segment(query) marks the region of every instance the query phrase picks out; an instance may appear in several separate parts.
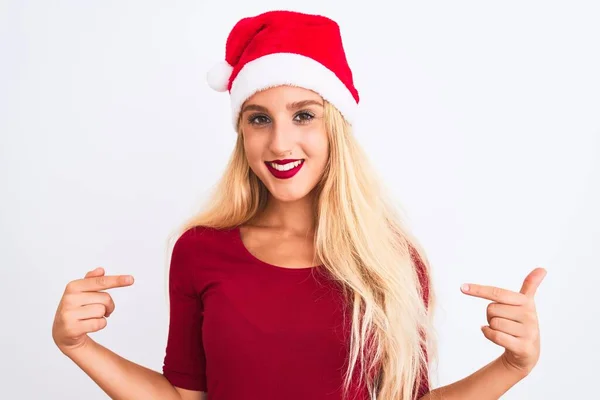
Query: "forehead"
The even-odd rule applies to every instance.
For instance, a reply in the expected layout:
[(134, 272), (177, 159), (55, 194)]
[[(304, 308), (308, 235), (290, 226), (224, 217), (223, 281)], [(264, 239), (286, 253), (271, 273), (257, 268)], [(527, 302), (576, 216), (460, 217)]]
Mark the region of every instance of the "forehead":
[(285, 107), (286, 104), (306, 100), (310, 100), (317, 101), (322, 104), (322, 99), (320, 95), (311, 90), (299, 87), (286, 85), (282, 85), (262, 90), (249, 97), (244, 104), (256, 104), (266, 106), (273, 106), (280, 105)]

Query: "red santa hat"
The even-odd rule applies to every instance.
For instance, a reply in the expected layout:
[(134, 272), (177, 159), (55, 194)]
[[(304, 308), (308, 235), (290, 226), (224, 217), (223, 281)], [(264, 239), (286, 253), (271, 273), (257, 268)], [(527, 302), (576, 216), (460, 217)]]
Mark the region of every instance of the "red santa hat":
[(233, 124), (236, 126), (241, 106), (247, 99), (260, 90), (281, 85), (292, 85), (312, 90), (334, 105), (350, 124), (354, 121), (359, 100), (359, 96), (353, 82), (352, 73), (347, 61), (338, 24), (327, 17), (290, 11), (271, 11), (252, 17), (246, 17), (237, 22), (228, 36), (226, 44), (225, 59), (213, 67), (206, 76), (210, 87), (219, 92), (230, 91)]

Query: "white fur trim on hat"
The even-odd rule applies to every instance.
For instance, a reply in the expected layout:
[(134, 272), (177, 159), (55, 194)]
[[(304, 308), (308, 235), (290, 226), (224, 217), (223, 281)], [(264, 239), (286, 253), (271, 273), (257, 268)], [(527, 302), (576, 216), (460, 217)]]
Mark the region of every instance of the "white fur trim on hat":
[(236, 128), (239, 113), (243, 103), (256, 92), (268, 88), (283, 85), (297, 86), (314, 91), (336, 107), (351, 125), (354, 120), (358, 105), (348, 88), (331, 70), (313, 59), (299, 54), (291, 53), (274, 53), (259, 58), (247, 63), (240, 71), (234, 80), (230, 92), (233, 124)]

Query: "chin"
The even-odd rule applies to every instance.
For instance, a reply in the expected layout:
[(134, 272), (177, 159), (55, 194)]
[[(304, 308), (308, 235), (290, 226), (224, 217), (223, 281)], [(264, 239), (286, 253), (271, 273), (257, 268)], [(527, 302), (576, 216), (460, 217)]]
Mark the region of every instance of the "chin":
[(266, 187), (272, 198), (280, 202), (290, 203), (298, 201), (310, 195), (312, 191), (318, 182), (313, 182), (313, 179), (310, 179), (310, 170), (299, 171), (299, 173), (288, 179), (279, 179), (273, 176), (266, 167), (262, 166), (256, 169), (258, 173), (256, 174)]
[(268, 191), (273, 198), (281, 202), (294, 202), (303, 199), (311, 193), (312, 188), (309, 181), (308, 182), (300, 176), (294, 177), (290, 179), (281, 180), (274, 177), (267, 171), (267, 175), (263, 181)]
[(302, 199), (307, 196), (310, 192), (310, 190), (300, 190), (296, 188), (295, 189), (273, 188), (270, 184), (267, 188), (272, 197), (278, 201), (283, 202), (294, 202)]

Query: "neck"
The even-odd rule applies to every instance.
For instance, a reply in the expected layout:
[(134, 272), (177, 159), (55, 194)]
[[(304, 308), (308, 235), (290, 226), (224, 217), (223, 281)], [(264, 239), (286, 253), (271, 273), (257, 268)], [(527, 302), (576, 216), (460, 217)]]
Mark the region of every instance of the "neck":
[(315, 199), (312, 193), (303, 198), (292, 202), (282, 202), (270, 196), (265, 209), (256, 219), (255, 223), (259, 225), (267, 226), (279, 229), (285, 232), (303, 234), (310, 233), (314, 233), (315, 227)]

